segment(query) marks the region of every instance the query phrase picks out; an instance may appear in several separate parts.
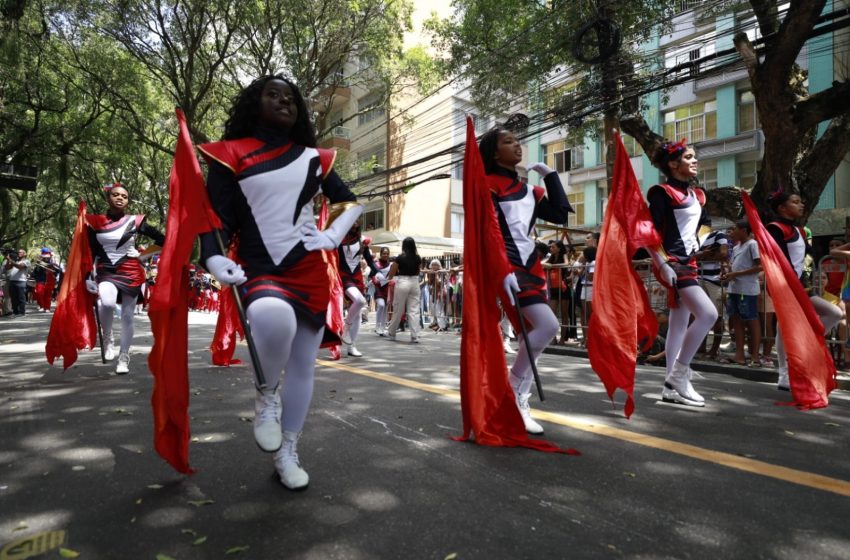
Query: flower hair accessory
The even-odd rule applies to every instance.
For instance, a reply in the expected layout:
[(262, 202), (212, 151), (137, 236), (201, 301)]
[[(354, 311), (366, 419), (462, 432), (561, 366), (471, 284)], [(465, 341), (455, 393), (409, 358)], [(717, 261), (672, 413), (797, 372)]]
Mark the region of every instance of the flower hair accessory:
[(779, 185), (776, 190), (772, 192), (768, 195), (768, 199), (770, 200), (774, 200), (781, 196), (784, 192), (784, 189), (782, 185)]
[(687, 139), (683, 137), (679, 142), (666, 144), (664, 147), (668, 153), (668, 154), (673, 155), (679, 152), (684, 152), (687, 148)]
[(107, 184), (102, 187), (104, 192), (107, 194), (114, 188), (117, 187), (125, 187), (119, 182), (115, 182), (111, 184)]

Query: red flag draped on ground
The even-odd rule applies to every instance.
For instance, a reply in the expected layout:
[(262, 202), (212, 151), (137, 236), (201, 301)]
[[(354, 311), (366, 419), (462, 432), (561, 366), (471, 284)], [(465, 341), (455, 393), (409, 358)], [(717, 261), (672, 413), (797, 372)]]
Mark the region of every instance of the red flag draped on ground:
[(511, 272), (477, 143), (471, 118), (467, 118), (467, 136), (463, 172), (463, 202), (465, 214), (464, 253), (464, 297), (460, 363), (461, 377), (460, 381), (463, 422), (463, 436), (455, 439), (466, 441), (473, 435), (476, 443), (489, 446), (524, 447), (550, 452), (579, 453), (573, 449), (564, 450), (546, 441), (528, 437), (507, 377), (507, 368), (499, 325), (501, 313), (496, 300), (510, 301), (501, 287), (503, 278)]
[(633, 171), (630, 160), (619, 133), (616, 133), (616, 157), (610, 196), (602, 227), (593, 281), (594, 301), (588, 332), (588, 353), (592, 367), (602, 381), (610, 399), (618, 387), (627, 393), (627, 399), (624, 408), (625, 417), (630, 417), (634, 410), (633, 394), (638, 343), (642, 341), (650, 346), (657, 335), (658, 326), (642, 281), (632, 265), (632, 257), (640, 247), (657, 247), (661, 242)]
[(746, 192), (741, 192), (748, 220), (759, 247), (760, 262), (764, 271), (766, 284), (775, 309), (787, 357), (790, 386), (795, 405), (804, 409), (827, 407), (829, 393), (836, 388), (836, 368), (825, 342), (824, 328), (808, 296), (787, 259), (761, 221), (754, 203)]
[(188, 409), (189, 400), (188, 381), (188, 295), (189, 291), (188, 264), (195, 239), (199, 234), (221, 227), (218, 217), (211, 208), (204, 182), (182, 111), (177, 109), (179, 133), (169, 184), (170, 201), (166, 229), (166, 238), (158, 264), (157, 285), (150, 302), (149, 314), (154, 342), (148, 361), (149, 368), (155, 379), (152, 400), (156, 451), (180, 473), (192, 473), (188, 460), (188, 446), (190, 435)]
[(64, 277), (57, 301), (57, 306), (51, 321), (45, 349), (48, 362), (53, 364), (56, 357), (63, 356), (63, 369), (69, 368), (77, 360), (78, 350), (94, 348), (97, 343), (97, 329), (93, 309), (95, 297), (86, 290), (85, 278), (91, 273), (93, 262), (89, 244), (86, 220), (86, 204), (82, 200), (79, 204), (78, 215)]

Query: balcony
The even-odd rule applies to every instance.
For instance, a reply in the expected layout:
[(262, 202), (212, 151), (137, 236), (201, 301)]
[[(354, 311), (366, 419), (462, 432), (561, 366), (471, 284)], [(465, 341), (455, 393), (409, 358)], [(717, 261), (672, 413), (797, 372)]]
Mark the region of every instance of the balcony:
[[(351, 88), (345, 82), (341, 81), (336, 86), (330, 85), (322, 89), (313, 99), (313, 106), (316, 110), (323, 111), (330, 113), (340, 108), (350, 101), (351, 97)], [(331, 104), (328, 106), (329, 100)]]
[(327, 149), (334, 148), (350, 151), (350, 129), (342, 126), (337, 126), (330, 131), (319, 143), (319, 147)]
[(712, 139), (699, 142), (694, 146), (700, 159), (711, 159), (750, 152), (757, 152), (760, 158), (762, 153), (763, 139), (761, 132), (757, 130), (744, 132), (732, 137), (717, 139)]
[(712, 89), (748, 78), (748, 72), (743, 63), (731, 67), (718, 72), (707, 69), (703, 69), (704, 76), (696, 78), (693, 82), (693, 92), (697, 93)]

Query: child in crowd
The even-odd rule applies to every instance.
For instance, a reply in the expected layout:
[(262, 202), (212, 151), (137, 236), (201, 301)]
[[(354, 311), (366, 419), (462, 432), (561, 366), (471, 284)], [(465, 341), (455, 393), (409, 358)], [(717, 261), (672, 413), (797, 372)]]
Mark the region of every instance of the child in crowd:
[(736, 244), (732, 260), (731, 270), (720, 275), (722, 282), (727, 285), (727, 313), (730, 318), (735, 339), (735, 352), (734, 362), (741, 365), (747, 364), (744, 352), (744, 334), (745, 326), (749, 333), (750, 367), (760, 367), (759, 351), (761, 334), (758, 313), (758, 296), (760, 291), (758, 274), (762, 269), (760, 262), (757, 243), (753, 238), (749, 223), (745, 220), (737, 222), (732, 231), (732, 239)]

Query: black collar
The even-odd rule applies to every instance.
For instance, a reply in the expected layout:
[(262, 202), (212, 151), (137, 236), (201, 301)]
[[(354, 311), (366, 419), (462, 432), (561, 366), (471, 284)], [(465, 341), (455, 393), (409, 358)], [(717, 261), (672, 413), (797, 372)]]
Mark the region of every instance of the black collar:
[(507, 177), (515, 180), (519, 177), (517, 172), (501, 166), (499, 165), (494, 165), (492, 174)]
[(256, 127), (254, 132), (254, 136), (268, 144), (275, 146), (282, 146), (290, 141), (290, 131), (266, 126), (261, 124)]

